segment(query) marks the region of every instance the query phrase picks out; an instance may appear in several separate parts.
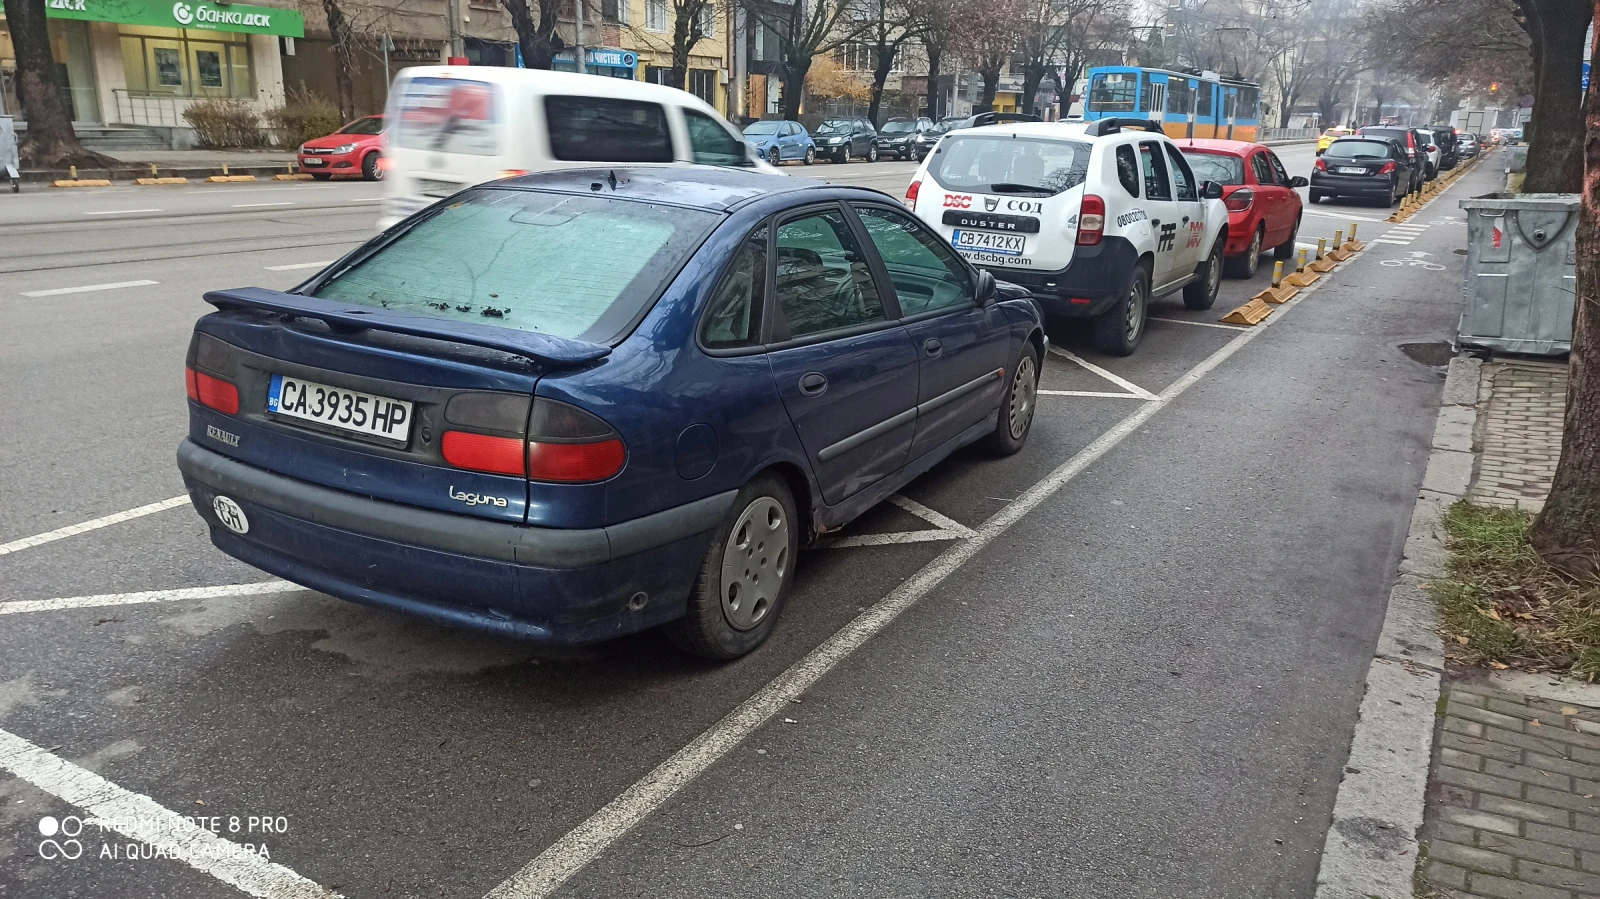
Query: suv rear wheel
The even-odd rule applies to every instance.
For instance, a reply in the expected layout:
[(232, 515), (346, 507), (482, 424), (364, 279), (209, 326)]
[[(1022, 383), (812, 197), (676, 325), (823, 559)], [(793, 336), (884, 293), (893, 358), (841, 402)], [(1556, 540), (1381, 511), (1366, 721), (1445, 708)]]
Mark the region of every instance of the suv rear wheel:
[(1203, 310), (1211, 308), (1219, 294), (1223, 264), (1223, 254), (1225, 239), (1225, 234), (1217, 239), (1201, 271), (1197, 272), (1198, 278), (1183, 288), (1183, 298), (1186, 308), (1193, 310)]
[(1094, 320), (1094, 337), (1097, 348), (1110, 355), (1123, 356), (1131, 355), (1137, 347), (1144, 333), (1150, 287), (1149, 274), (1144, 265), (1136, 267), (1130, 284), (1120, 299)]

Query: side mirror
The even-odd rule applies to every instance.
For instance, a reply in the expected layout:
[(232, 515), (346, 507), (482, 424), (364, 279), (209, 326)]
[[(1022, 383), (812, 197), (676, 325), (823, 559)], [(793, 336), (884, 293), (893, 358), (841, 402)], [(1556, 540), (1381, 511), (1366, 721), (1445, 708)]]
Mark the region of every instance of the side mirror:
[(1295, 176), (1291, 178), (1290, 185), (1291, 188), (1301, 188), (1310, 186), (1307, 178), (1299, 176)]
[(1202, 183), (1202, 198), (1208, 200), (1218, 200), (1223, 198), (1224, 193), (1222, 184), (1214, 181), (1207, 181)]
[(991, 272), (979, 268), (976, 286), (976, 299), (980, 306), (988, 306), (995, 302), (997, 294), (997, 286), (995, 277)]

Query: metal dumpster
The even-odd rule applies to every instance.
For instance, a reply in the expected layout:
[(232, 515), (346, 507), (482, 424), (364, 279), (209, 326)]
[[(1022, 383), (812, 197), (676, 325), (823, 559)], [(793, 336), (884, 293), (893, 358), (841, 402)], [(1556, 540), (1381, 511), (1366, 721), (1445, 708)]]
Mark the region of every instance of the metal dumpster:
[(18, 192), (20, 188), (18, 146), (13, 117), (8, 115), (0, 115), (0, 177), (9, 180), (13, 192)]
[(1581, 201), (1578, 194), (1521, 194), (1497, 193), (1459, 201), (1468, 218), (1468, 252), (1465, 303), (1457, 343), (1523, 354), (1556, 355), (1570, 351), (1575, 297), (1575, 237)]

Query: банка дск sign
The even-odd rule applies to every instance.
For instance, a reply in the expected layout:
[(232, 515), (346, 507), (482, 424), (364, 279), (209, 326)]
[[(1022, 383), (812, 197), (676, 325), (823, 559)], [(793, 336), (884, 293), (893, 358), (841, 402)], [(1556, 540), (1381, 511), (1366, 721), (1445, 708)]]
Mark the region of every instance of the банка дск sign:
[(67, 0), (46, 0), (47, 17), (160, 27), (268, 34), (300, 38), (304, 36), (304, 18), (297, 10), (230, 4), (218, 5), (198, 0)]

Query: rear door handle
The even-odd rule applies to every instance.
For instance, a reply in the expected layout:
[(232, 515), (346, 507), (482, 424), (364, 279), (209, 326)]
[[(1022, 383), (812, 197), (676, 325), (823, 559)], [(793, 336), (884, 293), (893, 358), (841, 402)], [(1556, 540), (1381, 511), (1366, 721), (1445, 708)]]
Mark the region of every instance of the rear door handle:
[(940, 355), (942, 351), (942, 342), (936, 338), (930, 338), (924, 341), (923, 347), (926, 355), (930, 357), (936, 357)]
[(802, 376), (799, 382), (799, 390), (803, 396), (818, 396), (825, 392), (827, 385), (827, 378), (820, 373), (812, 372)]

